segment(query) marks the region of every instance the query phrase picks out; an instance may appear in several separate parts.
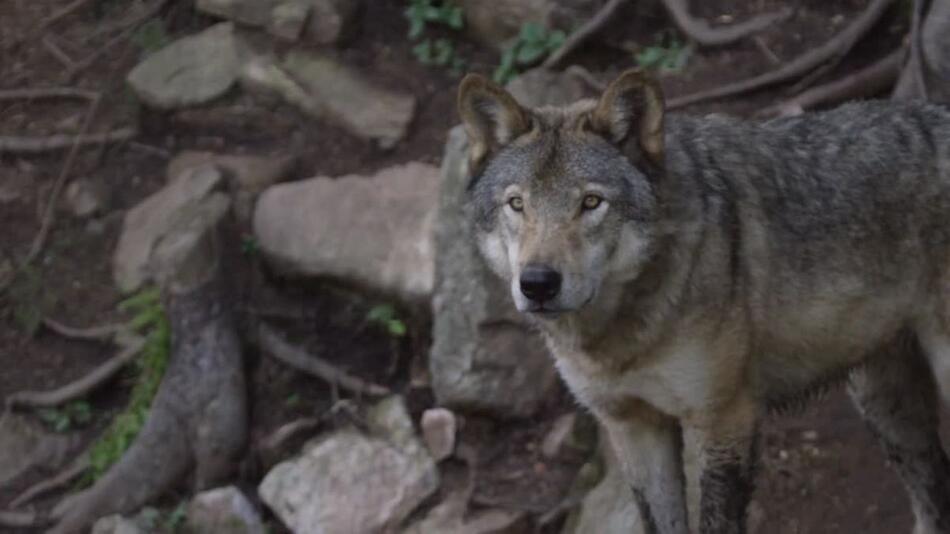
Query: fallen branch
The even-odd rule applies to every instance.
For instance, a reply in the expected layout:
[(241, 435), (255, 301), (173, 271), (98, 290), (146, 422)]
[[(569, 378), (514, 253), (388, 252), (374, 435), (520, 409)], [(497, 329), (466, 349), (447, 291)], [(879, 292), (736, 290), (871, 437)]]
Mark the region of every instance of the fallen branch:
[(746, 20), (723, 26), (714, 27), (704, 20), (690, 16), (687, 0), (662, 0), (662, 3), (679, 29), (691, 40), (702, 46), (721, 46), (737, 41), (759, 32), (774, 24), (788, 19), (794, 13), (791, 9), (785, 8), (775, 12), (756, 15)]
[(126, 325), (120, 324), (108, 325), (85, 328), (78, 328), (65, 325), (48, 317), (43, 317), (42, 322), (43, 326), (53, 332), (65, 338), (92, 341), (109, 341), (119, 332), (129, 329)]
[(81, 378), (62, 387), (48, 391), (26, 391), (14, 393), (7, 397), (6, 404), (8, 408), (19, 406), (42, 408), (58, 406), (85, 396), (108, 381), (137, 355), (144, 345), (144, 339), (140, 338), (130, 344), (117, 354)]
[(903, 49), (892, 53), (879, 61), (839, 80), (813, 88), (785, 101), (764, 109), (758, 113), (759, 116), (768, 117), (797, 115), (808, 109), (824, 104), (830, 104), (860, 97), (873, 95), (892, 86), (897, 79), (905, 55)]
[(81, 147), (89, 145), (98, 145), (126, 141), (136, 137), (139, 132), (134, 128), (121, 128), (107, 132), (96, 134), (69, 135), (59, 134), (43, 137), (0, 136), (0, 152), (31, 154), (37, 154), (45, 152), (61, 150), (73, 146)]
[(802, 76), (823, 63), (848, 52), (874, 25), (894, 0), (873, 0), (866, 10), (841, 32), (821, 46), (797, 57), (781, 68), (748, 79), (694, 94), (668, 100), (667, 109), (673, 109), (701, 102), (735, 95), (755, 90)]
[(0, 101), (9, 100), (26, 99), (24, 100), (61, 98), (74, 98), (92, 100), (98, 97), (99, 93), (93, 91), (70, 87), (50, 87), (48, 88), (32, 88), (18, 89), (0, 90)]
[(561, 47), (550, 55), (542, 64), (542, 68), (550, 69), (556, 66), (568, 55), (574, 51), (593, 35), (600, 31), (605, 27), (616, 12), (623, 4), (627, 0), (609, 0), (595, 15), (575, 31), (570, 34)]
[(90, 463), (88, 455), (84, 453), (75, 459), (66, 469), (55, 475), (34, 484), (25, 490), (10, 502), (10, 508), (17, 508), (46, 493), (63, 487), (69, 484), (81, 475), (90, 467)]
[(363, 380), (359, 378), (348, 374), (322, 359), (288, 343), (284, 338), (273, 329), (261, 323), (259, 330), (259, 341), (262, 348), (280, 361), (298, 370), (309, 374), (358, 394), (365, 394), (375, 396), (382, 396), (390, 393), (389, 389)]

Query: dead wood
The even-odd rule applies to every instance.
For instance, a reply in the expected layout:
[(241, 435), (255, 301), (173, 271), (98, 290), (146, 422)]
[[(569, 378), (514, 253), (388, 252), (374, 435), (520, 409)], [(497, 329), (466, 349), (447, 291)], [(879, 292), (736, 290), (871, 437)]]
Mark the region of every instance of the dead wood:
[(691, 40), (702, 46), (720, 46), (732, 43), (759, 32), (772, 25), (788, 19), (793, 13), (792, 9), (786, 8), (775, 12), (756, 15), (746, 20), (726, 25), (714, 27), (704, 20), (690, 15), (688, 5), (688, 0), (662, 0), (662, 3), (679, 29)]
[(847, 27), (824, 44), (799, 56), (780, 68), (748, 79), (708, 90), (668, 100), (667, 109), (674, 109), (701, 102), (741, 94), (800, 77), (816, 68), (822, 64), (848, 52), (875, 24), (894, 0), (873, 0), (871, 4)]
[(25, 391), (13, 393), (7, 397), (6, 404), (8, 408), (19, 407), (47, 408), (58, 406), (77, 399), (82, 398), (109, 381), (139, 353), (144, 345), (144, 339), (140, 338), (131, 342), (116, 355), (97, 367), (92, 371), (81, 378), (64, 386), (48, 391)]
[(259, 342), (262, 348), (276, 359), (296, 369), (358, 394), (377, 396), (388, 395), (390, 392), (388, 388), (368, 382), (344, 372), (323, 359), (308, 353), (304, 350), (289, 343), (282, 336), (269, 326), (262, 323), (259, 327)]
[(245, 445), (247, 436), (246, 391), (240, 342), (234, 318), (226, 299), (230, 294), (224, 270), (220, 267), (219, 226), (229, 207), (226, 195), (217, 192), (179, 222), (157, 246), (152, 258), (162, 292), (163, 302), (171, 330), (171, 343), (168, 366), (143, 427), (128, 450), (92, 487), (66, 498), (54, 508), (52, 515), (58, 521), (50, 532), (54, 534), (78, 533), (83, 531), (98, 518), (115, 513), (129, 513), (158, 497), (187, 476), (193, 475), (194, 489), (201, 490), (212, 487), (229, 477)]
[(872, 96), (891, 87), (897, 78), (905, 54), (903, 50), (899, 50), (878, 61), (854, 73), (833, 82), (813, 88), (794, 97), (762, 110), (759, 115), (765, 117), (797, 115), (816, 106), (841, 102), (851, 99)]
[(574, 51), (593, 35), (602, 30), (610, 21), (613, 16), (626, 0), (609, 0), (595, 15), (575, 31), (571, 33), (560, 48), (554, 52), (543, 62), (542, 67), (549, 69), (556, 67), (565, 57)]

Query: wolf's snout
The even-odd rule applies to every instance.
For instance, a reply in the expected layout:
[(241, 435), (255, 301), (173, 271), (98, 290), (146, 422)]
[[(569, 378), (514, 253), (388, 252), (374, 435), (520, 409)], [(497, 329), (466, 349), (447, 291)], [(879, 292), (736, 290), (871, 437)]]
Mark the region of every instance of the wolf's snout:
[(521, 293), (529, 299), (536, 302), (544, 302), (552, 299), (559, 293), (562, 281), (562, 277), (560, 273), (550, 267), (543, 265), (527, 265), (522, 272), (519, 280)]

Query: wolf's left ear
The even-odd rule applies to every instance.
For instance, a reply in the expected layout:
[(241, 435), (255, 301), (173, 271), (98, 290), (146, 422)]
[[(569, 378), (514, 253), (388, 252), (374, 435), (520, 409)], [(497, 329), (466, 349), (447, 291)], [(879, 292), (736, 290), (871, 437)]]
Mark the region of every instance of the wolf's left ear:
[(469, 138), (470, 148), (470, 162), (473, 168), (478, 167), (490, 152), (506, 144), (528, 130), (530, 126), (530, 119), (528, 114), (509, 93), (483, 76), (476, 74), (469, 74), (461, 82), (458, 95), (458, 110)]
[(615, 144), (621, 144), (632, 135), (636, 135), (640, 147), (648, 158), (655, 164), (662, 165), (664, 149), (664, 101), (661, 89), (657, 81), (639, 69), (632, 69), (624, 72), (608, 86), (591, 115), (591, 128)]

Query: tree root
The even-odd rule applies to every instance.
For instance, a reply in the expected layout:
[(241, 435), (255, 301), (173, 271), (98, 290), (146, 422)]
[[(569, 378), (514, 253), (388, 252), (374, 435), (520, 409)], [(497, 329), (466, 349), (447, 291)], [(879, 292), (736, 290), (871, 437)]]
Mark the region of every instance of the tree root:
[(24, 99), (25, 100), (41, 99), (64, 98), (75, 98), (79, 99), (92, 100), (98, 97), (99, 93), (92, 91), (70, 87), (49, 87), (47, 88), (32, 88), (0, 90), (0, 101)]
[(593, 35), (600, 31), (605, 27), (616, 12), (623, 4), (626, 0), (609, 0), (594, 16), (575, 31), (571, 33), (561, 47), (550, 55), (542, 64), (542, 68), (550, 69), (556, 67), (568, 55), (574, 51)]
[(121, 128), (107, 132), (95, 134), (73, 135), (57, 134), (44, 137), (0, 136), (0, 153), (6, 152), (10, 153), (33, 154), (60, 150), (74, 146), (98, 145), (126, 141), (135, 137), (138, 133), (135, 128)]
[(0, 511), (0, 526), (11, 528), (37, 528), (42, 526), (47, 523), (39, 516), (33, 512)]
[(64, 386), (48, 391), (26, 391), (14, 393), (7, 397), (6, 404), (8, 408), (20, 406), (39, 408), (47, 408), (61, 405), (76, 399), (84, 397), (108, 381), (140, 352), (144, 345), (144, 339), (140, 338), (131, 342), (118, 354), (105, 362), (91, 372), (79, 379)]
[(796, 115), (819, 105), (841, 102), (849, 99), (873, 95), (892, 86), (897, 78), (905, 55), (903, 48), (870, 65), (850, 75), (836, 81), (810, 89), (790, 99), (764, 109), (757, 115), (767, 117)]
[(10, 508), (18, 508), (29, 502), (35, 498), (41, 495), (65, 486), (83, 474), (90, 466), (89, 458), (87, 454), (82, 454), (73, 461), (68, 467), (57, 474), (41, 481), (29, 487), (12, 500), (10, 503)]
[(158, 244), (152, 258), (162, 291), (163, 302), (171, 331), (171, 344), (168, 366), (143, 426), (127, 451), (92, 487), (66, 498), (53, 509), (52, 516), (57, 522), (49, 532), (53, 534), (81, 533), (98, 518), (111, 514), (132, 512), (167, 491), (187, 475), (193, 473), (194, 490), (203, 490), (220, 483), (231, 475), (237, 458), (243, 451), (247, 436), (246, 391), (240, 342), (235, 321), (225, 297), (229, 295), (220, 261), (218, 227), (228, 208), (226, 196), (215, 193)]
[(749, 92), (802, 76), (822, 64), (848, 52), (875, 24), (895, 0), (873, 0), (863, 13), (841, 32), (824, 44), (794, 59), (779, 69), (765, 73), (755, 77), (705, 91), (668, 100), (667, 109), (674, 109), (701, 102)]
[(775, 12), (756, 15), (744, 21), (724, 26), (714, 27), (704, 20), (690, 16), (687, 0), (661, 0), (664, 6), (679, 29), (691, 40), (702, 46), (720, 46), (732, 43), (759, 32), (774, 24), (787, 20), (794, 12), (787, 8)]
[(374, 396), (384, 396), (390, 393), (388, 388), (365, 381), (359, 378), (348, 374), (322, 359), (288, 343), (281, 335), (267, 325), (261, 324), (259, 328), (259, 342), (262, 348), (278, 360), (296, 369), (358, 394), (364, 394)]
[(79, 328), (68, 326), (48, 317), (43, 317), (42, 322), (43, 326), (53, 332), (66, 338), (90, 341), (110, 341), (121, 332), (125, 331), (129, 328), (123, 324), (108, 325), (85, 328)]

